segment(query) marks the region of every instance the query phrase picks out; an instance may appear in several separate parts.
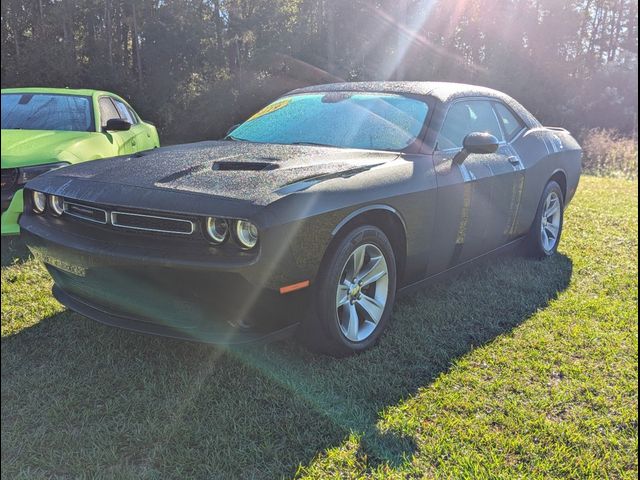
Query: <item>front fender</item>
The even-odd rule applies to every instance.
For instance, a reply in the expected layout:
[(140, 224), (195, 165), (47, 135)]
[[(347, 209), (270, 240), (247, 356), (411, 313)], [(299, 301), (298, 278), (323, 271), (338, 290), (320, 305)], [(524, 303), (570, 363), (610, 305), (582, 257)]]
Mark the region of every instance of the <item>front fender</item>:
[[(267, 258), (271, 250), (281, 260), (275, 263), (274, 271), (283, 272), (292, 267), (296, 273), (295, 281), (314, 280), (329, 244), (338, 232), (353, 219), (370, 211), (385, 211), (397, 216), (405, 231), (405, 279), (420, 278), (426, 270), (430, 245), (426, 240), (433, 234), (437, 188), (431, 156), (408, 156), (347, 178), (332, 178), (306, 190), (284, 196), (263, 209), (256, 219), (260, 227), (264, 229), (265, 246), (273, 245), (273, 249), (266, 248), (263, 258)], [(278, 267), (285, 262), (288, 267)]]
[(392, 206), (384, 204), (372, 204), (357, 209), (349, 214), (342, 220), (338, 224), (332, 231), (332, 236), (336, 236), (343, 227), (358, 216), (371, 212), (380, 211), (385, 211), (394, 215), (402, 225), (406, 235), (406, 223), (401, 213)]

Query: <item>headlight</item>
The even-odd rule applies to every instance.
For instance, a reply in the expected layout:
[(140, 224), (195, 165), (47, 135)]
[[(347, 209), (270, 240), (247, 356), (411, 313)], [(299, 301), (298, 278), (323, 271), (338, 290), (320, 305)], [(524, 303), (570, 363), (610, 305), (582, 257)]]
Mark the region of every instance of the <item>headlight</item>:
[(61, 197), (55, 195), (51, 195), (49, 198), (49, 205), (51, 208), (52, 213), (57, 216), (61, 216), (64, 213), (63, 200)]
[(58, 163), (53, 163), (28, 167), (22, 167), (18, 169), (17, 185), (23, 185), (34, 178), (49, 171), (53, 170), (69, 165), (67, 162), (56, 162)]
[(258, 241), (258, 230), (256, 226), (252, 223), (248, 221), (242, 220), (238, 220), (235, 225), (235, 235), (238, 242), (242, 248), (249, 249), (255, 247)]
[(226, 241), (229, 235), (229, 226), (227, 221), (223, 219), (211, 217), (208, 217), (206, 223), (206, 230), (208, 235), (212, 241), (216, 244), (221, 244)]
[(46, 195), (43, 192), (33, 191), (32, 194), (33, 208), (34, 212), (39, 213), (43, 213), (46, 207), (47, 199)]

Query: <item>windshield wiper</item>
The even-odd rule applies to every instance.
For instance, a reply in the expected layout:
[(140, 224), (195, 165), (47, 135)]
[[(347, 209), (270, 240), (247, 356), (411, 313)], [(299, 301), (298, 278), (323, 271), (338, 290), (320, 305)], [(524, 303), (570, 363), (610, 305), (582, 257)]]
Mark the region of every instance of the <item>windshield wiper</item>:
[(312, 146), (331, 147), (335, 147), (335, 145), (326, 144), (322, 143), (301, 141), (297, 142), (291, 142), (290, 145), (303, 145)]
[(230, 135), (228, 135), (224, 137), (223, 140), (229, 140), (238, 142), (255, 143), (259, 143), (254, 141), (253, 141), (242, 138), (235, 137)]

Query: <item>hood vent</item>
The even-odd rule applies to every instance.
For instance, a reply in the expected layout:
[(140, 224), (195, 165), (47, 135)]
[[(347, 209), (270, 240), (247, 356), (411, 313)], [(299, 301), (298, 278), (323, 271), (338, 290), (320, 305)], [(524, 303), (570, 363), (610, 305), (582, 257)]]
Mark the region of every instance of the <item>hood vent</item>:
[(258, 171), (279, 169), (280, 165), (276, 163), (270, 162), (244, 161), (221, 161), (213, 163), (212, 170), (217, 171)]

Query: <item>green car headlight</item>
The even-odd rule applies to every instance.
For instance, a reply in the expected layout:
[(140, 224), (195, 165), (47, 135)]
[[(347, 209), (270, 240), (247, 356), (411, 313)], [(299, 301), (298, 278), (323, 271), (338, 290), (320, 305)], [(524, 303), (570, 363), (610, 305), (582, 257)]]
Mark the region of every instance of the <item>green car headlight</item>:
[(53, 170), (69, 165), (69, 163), (65, 162), (58, 162), (28, 167), (20, 167), (18, 170), (18, 176), (16, 182), (19, 185), (23, 185), (30, 181), (38, 176)]

